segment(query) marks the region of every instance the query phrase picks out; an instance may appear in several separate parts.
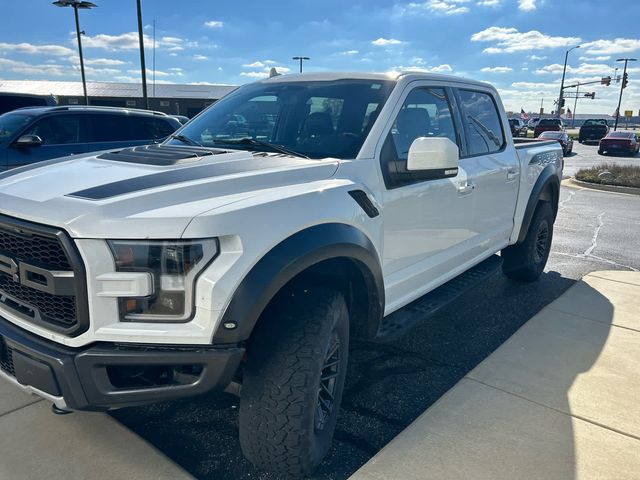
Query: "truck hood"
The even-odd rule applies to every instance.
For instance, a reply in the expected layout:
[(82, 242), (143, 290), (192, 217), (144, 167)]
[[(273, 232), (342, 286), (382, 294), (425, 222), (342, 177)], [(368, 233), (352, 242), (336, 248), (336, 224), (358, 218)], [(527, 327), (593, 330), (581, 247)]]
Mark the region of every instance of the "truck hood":
[(312, 160), (279, 154), (230, 150), (220, 150), (186, 147), (152, 145), (64, 158), (13, 170), (0, 174), (0, 213), (44, 224), (64, 228), (75, 238), (180, 238), (190, 221), (201, 213), (252, 197), (274, 188), (327, 179), (337, 171), (338, 161), (334, 159)]

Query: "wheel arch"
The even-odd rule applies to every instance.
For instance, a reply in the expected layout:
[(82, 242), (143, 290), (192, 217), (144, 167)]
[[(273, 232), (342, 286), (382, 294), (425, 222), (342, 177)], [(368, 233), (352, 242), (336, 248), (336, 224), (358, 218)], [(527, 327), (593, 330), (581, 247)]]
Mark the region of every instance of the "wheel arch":
[(532, 219), (537, 206), (540, 201), (545, 201), (550, 202), (554, 213), (554, 221), (557, 214), (559, 200), (560, 182), (554, 165), (547, 165), (540, 174), (533, 188), (526, 207), (518, 237), (517, 244), (523, 242), (527, 234)]
[[(213, 344), (243, 342), (250, 338), (255, 326), (271, 303), (290, 287), (312, 285), (316, 283), (329, 284), (344, 294), (350, 311), (352, 325), (356, 326), (356, 336), (374, 337), (384, 312), (384, 290), (380, 260), (374, 245), (367, 235), (355, 227), (339, 223), (328, 223), (314, 226), (298, 232), (279, 243), (260, 259), (241, 281), (224, 313), (213, 338)], [(235, 328), (225, 328), (225, 324), (234, 324)]]

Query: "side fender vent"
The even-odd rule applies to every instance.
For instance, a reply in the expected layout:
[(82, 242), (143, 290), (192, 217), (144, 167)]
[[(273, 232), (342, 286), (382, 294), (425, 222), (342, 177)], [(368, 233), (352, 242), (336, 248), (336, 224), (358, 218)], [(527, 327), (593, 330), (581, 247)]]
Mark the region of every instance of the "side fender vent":
[(353, 190), (348, 192), (350, 196), (354, 199), (366, 214), (371, 218), (373, 218), (379, 215), (379, 211), (371, 201), (366, 193), (362, 190)]

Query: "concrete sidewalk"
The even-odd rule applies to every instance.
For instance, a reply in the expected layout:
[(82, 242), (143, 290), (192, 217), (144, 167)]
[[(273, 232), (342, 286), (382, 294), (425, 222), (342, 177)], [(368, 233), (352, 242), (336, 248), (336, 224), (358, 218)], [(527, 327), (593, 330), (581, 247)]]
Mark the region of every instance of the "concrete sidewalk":
[(585, 277), (535, 316), (350, 478), (353, 480), (392, 479), (471, 479), (475, 480), (552, 479), (565, 480), (640, 479), (640, 272), (595, 272)]
[(118, 479), (137, 480), (188, 479), (193, 478), (143, 440), (106, 414), (77, 412), (69, 415), (59, 416), (51, 413), (51, 403), (24, 393), (18, 390), (6, 380), (0, 379), (0, 479), (24, 480), (38, 479), (59, 480), (76, 479), (109, 480)]

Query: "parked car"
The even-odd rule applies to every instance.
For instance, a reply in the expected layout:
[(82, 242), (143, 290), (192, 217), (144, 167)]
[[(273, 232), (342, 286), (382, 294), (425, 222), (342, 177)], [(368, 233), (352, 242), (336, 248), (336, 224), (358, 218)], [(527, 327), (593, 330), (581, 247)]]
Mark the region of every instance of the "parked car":
[(610, 130), (606, 119), (587, 119), (579, 129), (579, 143), (591, 141), (598, 142), (608, 134)]
[[(240, 87), (208, 108), (162, 144), (75, 156), (0, 174), (0, 347), (0, 375), (17, 388), (43, 396), (62, 410), (98, 410), (185, 398), (240, 382), (239, 441), (244, 455), (259, 468), (273, 472), (273, 479), (307, 476), (330, 449), (347, 372), (350, 343), (362, 339), (389, 340), (429, 317), (501, 269), (509, 278), (530, 282), (539, 278), (549, 257), (560, 190), (562, 151), (557, 142), (524, 142), (515, 146), (497, 90), (485, 83), (424, 73), (362, 74), (324, 72), (291, 76), (278, 76)], [(237, 135), (227, 124), (241, 117), (246, 121)]]
[(572, 152), (573, 144), (573, 139), (565, 132), (545, 131), (539, 135), (538, 139), (543, 140), (556, 140), (562, 146), (563, 152), (565, 156)]
[(146, 144), (166, 138), (181, 126), (179, 121), (162, 113), (150, 111), (108, 107), (64, 106), (23, 108), (0, 115), (0, 171), (49, 159), (94, 151)]
[(598, 153), (602, 155), (617, 153), (635, 155), (640, 150), (640, 143), (635, 133), (636, 132), (622, 131), (614, 131), (608, 133), (605, 137), (600, 140), (599, 144)]
[(527, 124), (528, 129), (533, 131), (534, 130), (536, 125), (539, 123), (540, 119), (539, 117), (534, 117), (529, 120)]
[(55, 106), (57, 103), (57, 99), (52, 95), (47, 95), (25, 94), (9, 92), (0, 92), (0, 114), (2, 114), (20, 108), (36, 106)]
[(512, 137), (526, 137), (528, 133), (528, 129), (525, 123), (521, 119), (515, 118), (511, 118), (513, 119), (509, 119), (509, 123), (511, 131)]
[(547, 131), (564, 131), (564, 125), (561, 119), (555, 118), (542, 118), (536, 126), (534, 130), (534, 137), (537, 138), (542, 132)]

